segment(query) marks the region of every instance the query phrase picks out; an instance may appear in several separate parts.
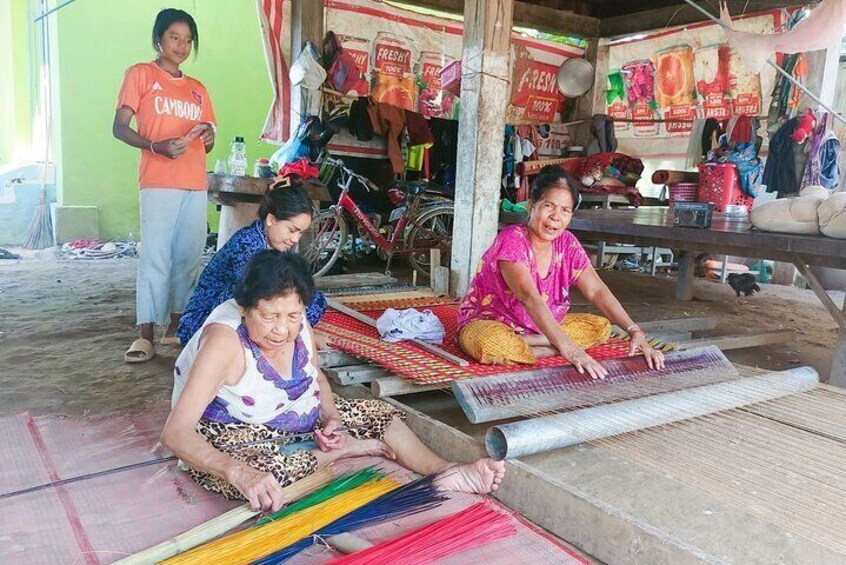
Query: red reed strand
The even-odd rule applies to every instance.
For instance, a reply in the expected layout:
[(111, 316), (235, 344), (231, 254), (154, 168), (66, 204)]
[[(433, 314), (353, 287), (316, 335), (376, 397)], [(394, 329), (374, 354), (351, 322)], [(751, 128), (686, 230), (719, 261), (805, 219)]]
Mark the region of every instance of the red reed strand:
[(493, 509), (486, 503), (480, 502), (458, 513), (406, 534), (395, 539), (331, 561), (329, 565), (393, 565), (399, 563), (406, 565), (428, 565), (453, 554), (515, 535), (517, 531), (512, 519), (507, 515)]

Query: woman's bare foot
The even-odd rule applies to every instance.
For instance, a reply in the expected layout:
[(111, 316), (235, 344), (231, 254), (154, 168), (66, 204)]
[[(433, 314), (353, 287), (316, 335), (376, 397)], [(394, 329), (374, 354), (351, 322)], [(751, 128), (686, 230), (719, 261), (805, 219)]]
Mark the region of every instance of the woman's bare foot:
[(497, 490), (505, 474), (505, 462), (494, 460), (490, 458), (482, 458), (473, 463), (450, 466), (438, 475), (433, 483), (445, 490), (481, 494), (485, 494)]

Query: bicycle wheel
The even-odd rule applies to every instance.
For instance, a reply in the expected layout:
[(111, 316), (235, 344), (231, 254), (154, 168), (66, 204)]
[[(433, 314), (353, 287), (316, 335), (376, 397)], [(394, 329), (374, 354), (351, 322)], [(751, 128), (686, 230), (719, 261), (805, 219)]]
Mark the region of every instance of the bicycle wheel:
[(418, 217), (414, 220), (405, 237), (405, 245), (407, 249), (427, 249), (424, 251), (409, 253), (408, 260), (412, 267), (424, 276), (429, 277), (431, 272), (430, 255), (428, 249), (437, 248), (441, 250), (441, 256), (442, 264), (448, 264), (451, 256), (451, 244), (453, 228), (454, 211), (451, 205), (430, 208), (422, 211)]
[(300, 240), (300, 253), (309, 263), (314, 277), (318, 277), (328, 272), (338, 259), (342, 253), (347, 241), (347, 225), (342, 213), (328, 208), (315, 215), (309, 228), (303, 234)]

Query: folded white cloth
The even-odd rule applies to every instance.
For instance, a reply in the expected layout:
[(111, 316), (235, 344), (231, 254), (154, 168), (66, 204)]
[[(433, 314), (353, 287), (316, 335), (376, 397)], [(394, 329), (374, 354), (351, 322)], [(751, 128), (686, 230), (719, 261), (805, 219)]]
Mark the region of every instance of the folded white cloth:
[(398, 342), (403, 340), (416, 339), (433, 343), (441, 344), (445, 336), (445, 330), (443, 325), (436, 315), (429, 310), (421, 312), (413, 308), (401, 310), (388, 309), (377, 319), (377, 327), (382, 339), (388, 342)]

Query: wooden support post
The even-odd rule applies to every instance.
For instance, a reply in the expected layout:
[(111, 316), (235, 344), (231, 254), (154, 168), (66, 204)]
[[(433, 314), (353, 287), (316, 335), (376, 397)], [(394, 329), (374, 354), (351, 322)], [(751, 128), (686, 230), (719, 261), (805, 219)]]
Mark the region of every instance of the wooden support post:
[(430, 251), (430, 286), (433, 292), (438, 295), (449, 295), (449, 281), (450, 273), (449, 268), (441, 266), (441, 253), (439, 248), (432, 248)]
[(478, 261), (496, 236), (498, 223), (498, 203), (504, 137), (505, 115), (510, 91), (509, 52), (514, 0), (491, 2), (484, 0), (467, 0), (464, 5), (464, 31), (462, 61), (461, 109), (459, 120), (458, 152), (462, 157), (458, 163), (456, 180), (455, 205), (450, 288), (454, 295), (461, 296), (466, 292)]
[[(828, 384), (840, 387), (846, 387), (846, 330), (841, 329), (838, 333), (838, 339), (836, 343), (830, 376), (829, 375)], [(844, 296), (844, 303), (841, 312), (846, 317), (846, 296)]]
[(846, 387), (846, 296), (842, 308), (838, 308), (807, 264), (797, 255), (793, 262), (811, 286), (811, 288), (839, 326), (838, 337), (835, 347), (831, 371), (827, 383), (835, 386)]
[[(291, 59), (289, 65), (296, 61), (306, 43), (310, 41), (320, 48), (324, 33), (324, 10), (322, 1), (308, 0), (292, 0), (291, 5)], [(301, 117), (304, 112), (304, 103), (302, 89), (294, 86), (291, 90), (291, 119), (292, 129), (301, 122)]]
[(695, 253), (691, 251), (682, 251), (678, 259), (678, 273), (676, 293), (677, 300), (688, 301), (692, 300), (694, 295), (694, 273)]

